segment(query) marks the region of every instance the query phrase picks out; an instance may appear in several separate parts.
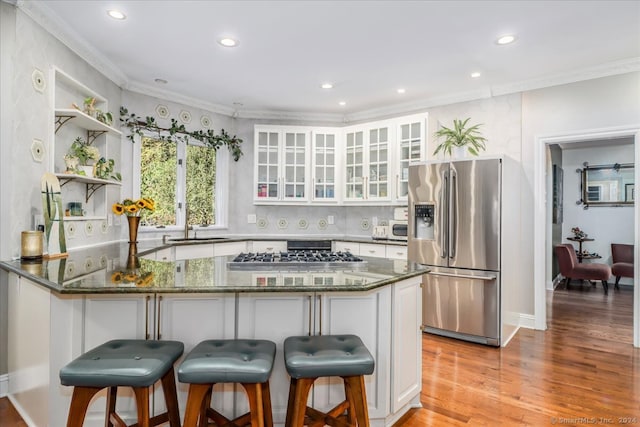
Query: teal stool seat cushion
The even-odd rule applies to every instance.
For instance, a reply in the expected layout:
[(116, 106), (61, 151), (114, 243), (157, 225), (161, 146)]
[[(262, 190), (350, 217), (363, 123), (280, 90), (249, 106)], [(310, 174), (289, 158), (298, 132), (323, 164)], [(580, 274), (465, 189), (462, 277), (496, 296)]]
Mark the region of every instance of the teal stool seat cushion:
[(354, 335), (326, 335), (322, 336), (306, 336), (288, 337), (284, 342), (284, 356), (286, 368), (290, 376), (295, 379), (306, 378), (315, 378), (327, 376), (351, 376), (368, 375), (373, 373), (375, 364), (374, 359), (360, 338)]
[(276, 348), (275, 343), (265, 340), (237, 339), (229, 340), (209, 340), (199, 343), (186, 357), (178, 369), (178, 380), (183, 383), (202, 384), (227, 383), (265, 383), (269, 379), (273, 366)]
[(62, 385), (68, 386), (97, 387), (127, 386), (134, 387), (147, 387), (152, 385), (160, 379), (183, 353), (184, 347), (183, 343), (175, 341), (133, 340), (112, 340), (86, 352), (62, 368), (59, 373)]

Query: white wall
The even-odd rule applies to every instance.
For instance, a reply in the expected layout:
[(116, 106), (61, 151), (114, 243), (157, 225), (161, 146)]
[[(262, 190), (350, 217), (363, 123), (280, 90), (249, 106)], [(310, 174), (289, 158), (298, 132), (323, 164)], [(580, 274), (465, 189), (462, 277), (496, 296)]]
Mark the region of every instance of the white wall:
[[(634, 145), (623, 145), (607, 146), (607, 141), (602, 141), (602, 147), (563, 149), (564, 191), (564, 220), (562, 226), (562, 234), (564, 243), (571, 243), (565, 238), (572, 236), (571, 228), (578, 227), (596, 241), (583, 243), (583, 249), (598, 253), (603, 259), (593, 261), (612, 265), (610, 243), (617, 243), (633, 244), (634, 238), (634, 229), (633, 206), (617, 207), (596, 207), (592, 206), (585, 210), (582, 205), (577, 205), (576, 201), (581, 199), (580, 190), (580, 174), (575, 170), (581, 168), (586, 160), (590, 166), (607, 165), (618, 163), (633, 163), (634, 153)], [(620, 284), (633, 284), (632, 279), (622, 278)], [(572, 145), (579, 146), (579, 142)], [(578, 247), (574, 241), (574, 246)]]
[[(521, 187), (522, 215), (522, 233), (521, 238), (525, 243), (521, 257), (531, 261), (523, 266), (521, 289), (521, 312), (534, 314), (534, 304), (533, 262), (534, 256), (534, 213), (539, 210), (534, 205), (534, 174), (536, 138), (564, 135), (571, 133), (633, 125), (640, 125), (640, 72), (630, 73), (540, 89), (523, 93), (522, 102), (522, 163), (525, 181)], [(549, 277), (550, 272), (543, 277)]]

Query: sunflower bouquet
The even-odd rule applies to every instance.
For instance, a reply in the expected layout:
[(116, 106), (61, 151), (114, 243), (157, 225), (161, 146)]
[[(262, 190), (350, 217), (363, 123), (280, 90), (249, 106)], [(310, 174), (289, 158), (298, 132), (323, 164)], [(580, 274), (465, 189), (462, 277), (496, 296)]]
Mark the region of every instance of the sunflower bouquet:
[(137, 270), (127, 270), (125, 271), (116, 271), (112, 273), (111, 278), (111, 282), (118, 285), (134, 285), (137, 287), (148, 287), (152, 286), (153, 282), (154, 276), (153, 272), (141, 272)]
[(147, 210), (151, 212), (155, 211), (155, 202), (150, 198), (141, 198), (137, 200), (128, 199), (128, 198), (119, 203), (114, 203), (112, 207), (112, 212), (117, 215), (125, 214), (127, 216), (141, 216), (144, 210)]

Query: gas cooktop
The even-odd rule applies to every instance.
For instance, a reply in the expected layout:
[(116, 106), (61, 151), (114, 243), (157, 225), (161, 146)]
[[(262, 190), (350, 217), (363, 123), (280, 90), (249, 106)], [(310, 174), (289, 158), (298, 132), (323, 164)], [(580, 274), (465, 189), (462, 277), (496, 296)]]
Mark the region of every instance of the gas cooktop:
[(303, 242), (297, 241), (292, 242), (288, 242), (288, 251), (284, 252), (272, 252), (242, 253), (237, 256), (227, 264), (232, 269), (238, 270), (263, 269), (287, 269), (294, 268), (298, 269), (339, 268), (357, 268), (365, 265), (366, 261), (348, 252), (335, 252), (330, 250), (330, 241), (328, 246), (322, 241)]

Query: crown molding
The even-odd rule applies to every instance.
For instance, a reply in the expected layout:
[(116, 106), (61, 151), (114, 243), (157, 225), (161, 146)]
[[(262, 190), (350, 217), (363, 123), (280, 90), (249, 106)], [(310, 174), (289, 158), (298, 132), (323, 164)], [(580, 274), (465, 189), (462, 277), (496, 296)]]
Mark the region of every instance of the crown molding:
[(498, 96), (512, 93), (529, 91), (549, 87), (573, 83), (605, 77), (640, 71), (640, 57), (635, 57), (622, 60), (610, 62), (569, 72), (556, 74), (535, 79), (508, 84), (495, 86), (492, 90), (492, 96)]
[(173, 102), (184, 104), (188, 106), (200, 108), (207, 111), (233, 117), (236, 112), (234, 108), (205, 101), (201, 99), (191, 97), (174, 92), (166, 90), (143, 83), (135, 81), (129, 81), (121, 87), (129, 91), (166, 100)]
[(127, 82), (127, 78), (120, 68), (102, 55), (98, 54), (96, 50), (79, 34), (67, 25), (47, 6), (45, 1), (37, 1), (17, 0), (16, 7), (32, 19), (66, 46), (117, 85), (122, 86)]
[(235, 117), (249, 119), (289, 120), (300, 121), (326, 122), (333, 124), (339, 124), (343, 123), (345, 118), (343, 114), (326, 113), (300, 112), (280, 111), (258, 110), (242, 110), (236, 112)]

